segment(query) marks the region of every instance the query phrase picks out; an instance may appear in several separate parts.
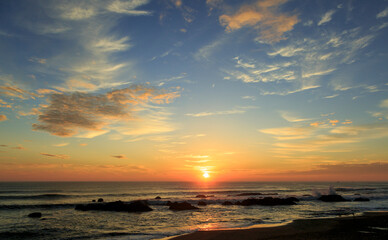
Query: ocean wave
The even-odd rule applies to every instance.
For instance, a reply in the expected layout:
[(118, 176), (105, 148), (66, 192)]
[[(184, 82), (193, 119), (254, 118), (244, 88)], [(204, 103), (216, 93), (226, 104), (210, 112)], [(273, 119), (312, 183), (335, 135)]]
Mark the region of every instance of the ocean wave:
[(6, 195), (0, 196), (0, 199), (7, 200), (12, 200), (29, 199), (54, 199), (65, 198), (69, 198), (74, 197), (74, 195), (56, 194), (41, 194), (39, 195)]
[(342, 187), (340, 188), (335, 188), (336, 191), (342, 192), (357, 191), (369, 190), (370, 191), (376, 190), (376, 188), (364, 187), (366, 188), (358, 188), (346, 187)]
[(54, 190), (0, 190), (0, 194), (4, 194), (17, 193), (21, 194), (32, 193), (32, 192), (35, 193), (54, 193), (63, 192), (63, 190), (58, 190), (52, 189)]
[(26, 205), (20, 204), (15, 204), (11, 205), (0, 205), (0, 210), (7, 210), (26, 209), (44, 209), (67, 208), (74, 208), (75, 206), (75, 204), (32, 204), (24, 204)]

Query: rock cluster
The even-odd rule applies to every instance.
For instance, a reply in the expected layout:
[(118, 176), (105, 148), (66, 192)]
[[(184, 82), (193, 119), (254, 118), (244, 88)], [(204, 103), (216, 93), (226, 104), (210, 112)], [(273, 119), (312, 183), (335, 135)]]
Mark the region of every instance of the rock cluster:
[(200, 209), (196, 207), (187, 202), (171, 202), (173, 203), (169, 202), (171, 203), (166, 203), (169, 205), (169, 209), (172, 210), (178, 211), (189, 210), (193, 210)]
[(42, 213), (40, 212), (32, 212), (34, 213), (30, 213), (28, 216), (28, 217), (33, 218), (41, 218), (42, 217)]
[(328, 195), (323, 195), (317, 199), (325, 202), (340, 202), (349, 201), (347, 200), (340, 195), (336, 194), (332, 194)]

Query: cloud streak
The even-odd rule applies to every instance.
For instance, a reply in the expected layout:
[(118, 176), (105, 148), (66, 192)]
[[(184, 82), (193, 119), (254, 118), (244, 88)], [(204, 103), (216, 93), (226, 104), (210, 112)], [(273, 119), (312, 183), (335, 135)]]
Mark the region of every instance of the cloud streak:
[(317, 25), (320, 26), (326, 23), (331, 21), (332, 19), (333, 14), (337, 11), (335, 10), (331, 10), (327, 12), (322, 16), (322, 17), (320, 21), (319, 21)]
[(71, 157), (70, 156), (63, 154), (54, 154), (44, 153), (40, 153), (41, 155), (53, 158), (63, 159), (67, 159)]
[(187, 116), (196, 117), (205, 117), (219, 115), (227, 115), (242, 114), (246, 112), (245, 110), (235, 109), (231, 110), (221, 111), (209, 112), (191, 113), (184, 114)]

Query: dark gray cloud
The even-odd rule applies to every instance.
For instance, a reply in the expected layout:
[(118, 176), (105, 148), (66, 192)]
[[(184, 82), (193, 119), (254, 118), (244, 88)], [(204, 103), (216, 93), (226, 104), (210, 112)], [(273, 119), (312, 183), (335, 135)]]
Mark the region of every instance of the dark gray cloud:
[(51, 94), (48, 106), (41, 109), (42, 114), (38, 118), (39, 122), (32, 125), (34, 130), (39, 130), (48, 132), (54, 135), (66, 137), (74, 135), (80, 130), (85, 130), (98, 131), (109, 125), (109, 120), (130, 120), (132, 114), (131, 109), (138, 104), (151, 102), (157, 104), (169, 103), (175, 98), (180, 96), (178, 92), (179, 88), (173, 91), (162, 89), (157, 89), (152, 87), (139, 85), (135, 85), (128, 88), (121, 89), (112, 91), (105, 94), (97, 94), (76, 92), (59, 94)]

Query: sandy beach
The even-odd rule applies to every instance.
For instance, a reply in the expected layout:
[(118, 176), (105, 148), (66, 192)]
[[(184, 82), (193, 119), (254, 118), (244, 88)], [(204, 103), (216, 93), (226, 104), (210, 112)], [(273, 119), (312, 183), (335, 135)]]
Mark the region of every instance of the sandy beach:
[(343, 239), (388, 239), (388, 212), (368, 212), (360, 216), (353, 216), (318, 219), (307, 219), (295, 220), (291, 223), (281, 226), (246, 229), (228, 230), (200, 231), (172, 238), (174, 240), (246, 240), (275, 239)]

